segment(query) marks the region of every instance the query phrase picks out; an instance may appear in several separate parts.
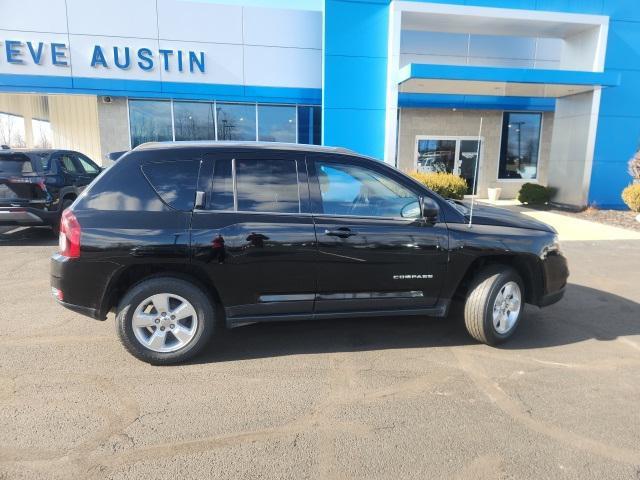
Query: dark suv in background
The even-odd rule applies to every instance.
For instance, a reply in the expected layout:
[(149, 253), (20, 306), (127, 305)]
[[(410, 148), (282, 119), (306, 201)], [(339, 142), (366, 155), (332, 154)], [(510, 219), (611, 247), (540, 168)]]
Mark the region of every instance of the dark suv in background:
[(0, 225), (37, 226), (50, 226), (57, 232), (62, 211), (73, 203), (82, 190), (98, 176), (102, 169), (83, 154), (74, 151), (62, 150), (2, 149), (0, 153)]
[(145, 144), (126, 154), (96, 180), (62, 216), (59, 253), (53, 256), (51, 266), (52, 294), (66, 307), (102, 321), (115, 310), (119, 338), (134, 356), (157, 365), (177, 362), (192, 357), (206, 345), (218, 325), (236, 326), (260, 321), (317, 319), (355, 316), (446, 315), (455, 296), (465, 301), (464, 316), (468, 332), (481, 343), (498, 344), (511, 336), (519, 323), (525, 302), (544, 307), (561, 299), (569, 271), (552, 227), (509, 211), (485, 207), (474, 210), (474, 225), (470, 228), (468, 207), (440, 197), (402, 173), (382, 163), (343, 149), (297, 145), (199, 142), (189, 143)]

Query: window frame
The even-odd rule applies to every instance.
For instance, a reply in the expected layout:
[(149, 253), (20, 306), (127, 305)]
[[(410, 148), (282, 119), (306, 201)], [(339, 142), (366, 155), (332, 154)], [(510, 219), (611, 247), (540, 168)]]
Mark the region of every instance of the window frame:
[[(205, 196), (206, 200), (203, 208), (194, 208), (193, 212), (210, 213), (237, 214), (266, 215), (289, 215), (306, 216), (311, 215), (308, 182), (307, 168), (304, 154), (286, 151), (270, 151), (261, 150), (257, 151), (241, 151), (207, 152), (202, 156), (207, 165), (206, 170), (208, 177), (198, 181), (198, 187), (202, 186), (201, 181), (206, 182)], [(237, 160), (291, 160), (295, 163), (298, 195), (298, 212), (256, 211), (238, 209), (238, 202), (237, 175), (236, 164)], [(216, 161), (231, 159), (233, 203), (233, 209), (220, 210), (214, 209), (209, 209), (212, 191)]]
[[(544, 112), (540, 111), (531, 111), (507, 110), (502, 112), (502, 119), (500, 132), (499, 149), (496, 170), (496, 182), (519, 183), (539, 183), (539, 173), (541, 161), (541, 149), (543, 137), (544, 117)], [(540, 120), (537, 151), (536, 172), (535, 178), (528, 179), (524, 178), (500, 178), (503, 145), (505, 130), (505, 124), (506, 116), (513, 113), (518, 114), (530, 114), (539, 115)]]
[[(420, 189), (414, 184), (406, 180), (403, 175), (383, 165), (377, 165), (373, 163), (361, 161), (356, 157), (345, 155), (316, 153), (312, 155), (307, 156), (307, 163), (309, 171), (309, 186), (311, 198), (312, 216), (335, 218), (350, 218), (364, 220), (370, 220), (394, 221), (409, 224), (419, 221), (424, 221), (423, 212), (421, 211), (419, 216), (414, 218), (381, 216), (371, 216), (340, 214), (331, 214), (323, 212), (322, 197), (317, 172), (316, 164), (317, 162), (347, 165), (371, 170), (379, 174), (392, 180), (413, 193), (422, 204), (422, 198), (429, 198), (438, 205), (440, 212), (442, 212), (442, 206), (440, 202), (426, 191)], [(442, 213), (440, 213), (438, 220), (440, 223)]]

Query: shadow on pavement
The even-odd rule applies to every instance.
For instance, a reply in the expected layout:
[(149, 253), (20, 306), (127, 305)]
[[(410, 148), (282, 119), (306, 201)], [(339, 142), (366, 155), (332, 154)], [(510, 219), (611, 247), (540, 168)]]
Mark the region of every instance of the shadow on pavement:
[(49, 227), (18, 227), (12, 226), (10, 227), (0, 227), (0, 247), (5, 246), (53, 246), (57, 244), (58, 240)]
[[(196, 358), (192, 363), (204, 363), (303, 354), (458, 346), (476, 343), (466, 333), (460, 309), (458, 305), (447, 319), (419, 317), (397, 318), (368, 318), (254, 324), (222, 332), (211, 348)], [(619, 296), (575, 284), (569, 284), (564, 299), (557, 304), (544, 309), (528, 306), (517, 332), (507, 343), (499, 347), (504, 350), (537, 349), (572, 344), (591, 339), (606, 341), (629, 335), (640, 335), (639, 304)]]

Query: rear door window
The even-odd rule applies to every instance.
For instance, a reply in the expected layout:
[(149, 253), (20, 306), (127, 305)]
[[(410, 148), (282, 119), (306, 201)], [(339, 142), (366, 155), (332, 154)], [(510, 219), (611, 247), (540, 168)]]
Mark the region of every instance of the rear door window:
[(157, 193), (164, 202), (177, 210), (188, 211), (194, 209), (196, 188), (200, 166), (200, 159), (194, 158), (185, 160), (150, 162), (146, 163), (142, 166), (142, 170), (146, 178)]
[(63, 172), (74, 174), (78, 173), (79, 169), (72, 155), (68, 154), (62, 154), (57, 157), (58, 163)]
[(237, 204), (238, 211), (285, 213), (300, 213), (300, 205), (296, 161), (292, 159), (236, 159), (236, 174)]

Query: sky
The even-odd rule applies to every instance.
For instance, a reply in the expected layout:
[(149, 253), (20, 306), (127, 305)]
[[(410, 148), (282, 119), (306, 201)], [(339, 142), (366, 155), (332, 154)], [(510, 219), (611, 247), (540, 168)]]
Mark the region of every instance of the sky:
[(268, 7), (273, 7), (308, 10), (314, 10), (321, 11), (323, 8), (324, 0), (196, 0), (207, 3), (218, 3), (234, 5), (234, 4), (259, 6)]

